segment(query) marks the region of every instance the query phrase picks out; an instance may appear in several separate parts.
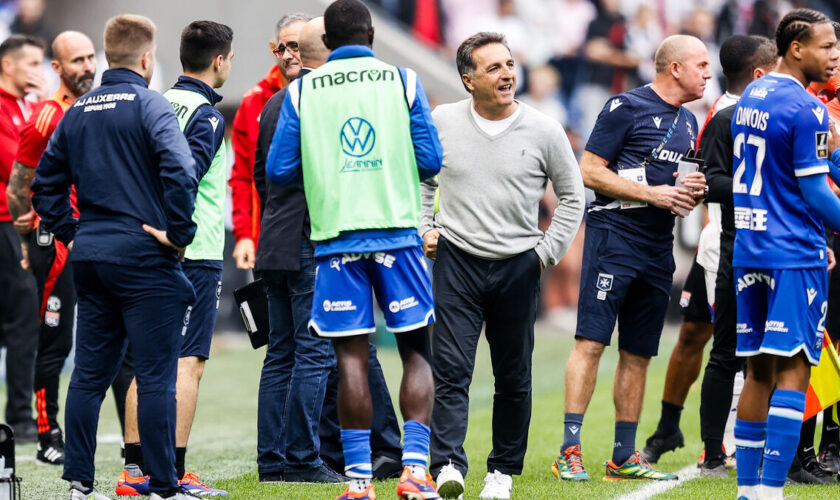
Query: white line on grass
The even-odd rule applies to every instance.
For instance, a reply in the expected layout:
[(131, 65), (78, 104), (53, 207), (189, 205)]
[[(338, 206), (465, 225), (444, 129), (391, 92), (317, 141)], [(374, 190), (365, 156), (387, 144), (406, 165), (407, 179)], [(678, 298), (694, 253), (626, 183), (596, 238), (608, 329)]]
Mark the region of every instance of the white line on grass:
[(683, 483), (697, 478), (700, 474), (699, 470), (695, 464), (690, 464), (677, 472), (679, 479), (675, 481), (654, 481), (637, 490), (627, 494), (616, 497), (614, 500), (646, 500), (663, 493), (676, 487)]

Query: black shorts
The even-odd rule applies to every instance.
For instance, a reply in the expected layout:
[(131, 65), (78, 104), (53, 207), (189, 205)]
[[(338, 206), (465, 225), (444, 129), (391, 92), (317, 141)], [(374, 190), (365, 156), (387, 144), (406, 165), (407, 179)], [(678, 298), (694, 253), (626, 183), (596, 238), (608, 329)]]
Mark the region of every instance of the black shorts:
[(656, 355), (670, 297), (674, 267), (672, 248), (657, 248), (626, 238), (614, 231), (587, 225), (585, 235), (576, 338), (585, 338), (609, 345), (617, 319), (619, 334), (619, 348), (638, 355), (649, 357)]
[(706, 283), (705, 269), (696, 261), (696, 255), (693, 264), (685, 281), (679, 304), (685, 321), (709, 323), (713, 322), (712, 311), (708, 299)]
[(192, 304), (184, 330), (184, 337), (179, 358), (195, 356), (205, 360), (209, 359), (211, 343), (221, 296), (222, 280), (222, 271), (214, 268), (195, 266), (184, 266), (183, 271), (195, 289), (196, 301)]

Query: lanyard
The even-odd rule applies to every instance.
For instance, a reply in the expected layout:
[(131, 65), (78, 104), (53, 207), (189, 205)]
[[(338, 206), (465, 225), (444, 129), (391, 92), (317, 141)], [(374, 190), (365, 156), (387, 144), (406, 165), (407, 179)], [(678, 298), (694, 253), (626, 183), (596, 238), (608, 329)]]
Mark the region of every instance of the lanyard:
[(648, 165), (654, 160), (658, 158), (658, 156), (662, 151), (673, 134), (676, 129), (681, 113), (682, 108), (678, 108), (675, 118), (672, 124), (666, 133), (664, 137), (658, 146), (652, 150), (649, 156), (645, 158), (642, 164), (644, 166)]

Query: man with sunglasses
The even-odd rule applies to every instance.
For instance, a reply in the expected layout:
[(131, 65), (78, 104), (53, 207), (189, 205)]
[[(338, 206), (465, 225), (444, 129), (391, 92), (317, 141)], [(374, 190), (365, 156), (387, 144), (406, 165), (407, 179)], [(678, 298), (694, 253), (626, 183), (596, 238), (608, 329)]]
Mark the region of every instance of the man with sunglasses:
[(231, 189), (233, 209), (232, 218), (234, 235), (236, 242), (233, 255), (238, 269), (253, 269), (255, 262), (256, 248), (260, 230), (261, 203), (254, 181), (253, 170), (259, 127), (259, 116), (268, 100), (290, 80), (294, 78), (301, 68), (297, 37), (303, 25), (312, 18), (308, 15), (297, 13), (284, 16), (277, 22), (275, 39), (269, 42), (270, 49), (275, 58), (276, 63), (262, 80), (244, 95), (233, 121), (232, 142), (235, 160), (228, 183)]

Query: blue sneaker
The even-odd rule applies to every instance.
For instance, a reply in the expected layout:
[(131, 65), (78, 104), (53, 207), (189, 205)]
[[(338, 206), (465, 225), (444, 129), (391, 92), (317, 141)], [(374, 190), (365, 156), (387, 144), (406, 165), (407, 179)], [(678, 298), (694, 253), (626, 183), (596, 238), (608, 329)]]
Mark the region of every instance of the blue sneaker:
[(184, 490), (193, 495), (204, 497), (225, 496), (230, 495), (227, 491), (211, 488), (203, 484), (199, 479), (197, 474), (187, 472), (178, 483)]

